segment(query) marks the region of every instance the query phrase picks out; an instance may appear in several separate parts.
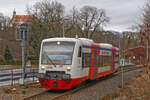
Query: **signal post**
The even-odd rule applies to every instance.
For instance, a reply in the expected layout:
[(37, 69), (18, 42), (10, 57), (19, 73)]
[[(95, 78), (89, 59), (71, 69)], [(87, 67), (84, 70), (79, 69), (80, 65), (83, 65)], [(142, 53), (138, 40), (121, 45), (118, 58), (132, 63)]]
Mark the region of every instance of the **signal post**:
[[(20, 80), (19, 81), (20, 85), (21, 83), (22, 88), (25, 88), (24, 84), (25, 74), (25, 55), (24, 50), (25, 44), (25, 40), (27, 40), (27, 35), (28, 25), (26, 24), (21, 24), (20, 26), (20, 30), (19, 37), (20, 35), (19, 39), (20, 38), (19, 40), (21, 41), (22, 55), (22, 76)], [(18, 39), (17, 38), (17, 40), (18, 40)]]

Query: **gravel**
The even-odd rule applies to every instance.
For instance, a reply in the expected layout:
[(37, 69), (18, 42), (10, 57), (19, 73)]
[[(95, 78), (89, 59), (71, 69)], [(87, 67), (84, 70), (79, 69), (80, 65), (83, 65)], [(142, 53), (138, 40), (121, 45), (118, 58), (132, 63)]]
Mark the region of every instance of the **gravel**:
[[(81, 90), (73, 94), (66, 96), (60, 97), (62, 98), (57, 99), (57, 100), (61, 99), (59, 100), (99, 100), (104, 96), (107, 94), (111, 93), (116, 90), (118, 89), (118, 88), (121, 84), (121, 74), (113, 77), (109, 77), (111, 76), (105, 78), (104, 80), (97, 80), (99, 81), (94, 84), (96, 85), (93, 85), (87, 88)], [(134, 77), (138, 76), (139, 75), (141, 70), (142, 70), (144, 69), (140, 69), (136, 70), (124, 73), (124, 83), (126, 83), (126, 82)]]
[[(61, 98), (56, 99), (59, 100), (99, 100), (105, 95), (114, 91), (118, 89), (118, 86), (122, 85), (121, 84), (121, 74), (119, 75), (107, 76), (107, 77), (99, 79), (100, 80), (93, 81), (94, 83), (94, 85), (89, 86), (86, 88), (80, 90), (70, 95), (61, 97)], [(60, 95), (66, 92), (60, 91), (50, 90), (50, 91), (41, 96), (40, 95), (36, 98), (32, 99), (29, 100), (49, 100), (58, 95)], [(144, 69), (140, 69), (136, 70), (124, 73), (124, 82), (126, 82), (136, 76), (139, 75), (141, 70), (142, 70)], [(4, 95), (1, 94), (0, 96), (0, 100), (18, 100), (18, 99), (20, 100), (15, 94), (9, 95), (6, 94)], [(36, 91), (30, 91), (29, 93), (31, 94), (35, 92)], [(40, 91), (41, 89), (39, 88), (38, 90), (38, 88), (35, 90)]]

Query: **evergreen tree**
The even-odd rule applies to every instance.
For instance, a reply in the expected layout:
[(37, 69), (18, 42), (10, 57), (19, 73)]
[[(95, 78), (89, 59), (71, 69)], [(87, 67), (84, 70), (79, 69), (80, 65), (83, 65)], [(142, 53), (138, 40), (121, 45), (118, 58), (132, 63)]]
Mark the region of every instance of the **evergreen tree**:
[(4, 55), (5, 60), (9, 60), (13, 59), (13, 57), (8, 47), (8, 45), (6, 45), (4, 53), (3, 57)]

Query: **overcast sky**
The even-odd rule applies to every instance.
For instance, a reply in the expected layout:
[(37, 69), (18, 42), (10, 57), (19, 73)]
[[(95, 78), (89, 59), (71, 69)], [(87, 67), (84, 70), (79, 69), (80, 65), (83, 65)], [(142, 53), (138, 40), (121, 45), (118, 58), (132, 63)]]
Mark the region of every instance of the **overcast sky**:
[[(110, 22), (107, 26), (106, 29), (113, 30), (122, 31), (129, 30), (130, 27), (140, 22), (140, 16), (142, 12), (142, 9), (144, 5), (147, 0), (55, 0), (61, 3), (65, 6), (65, 10), (68, 11), (74, 7), (78, 8), (79, 9), (84, 6), (87, 5), (94, 6), (98, 8), (102, 8), (105, 9), (107, 16), (110, 17)], [(11, 16), (12, 16), (13, 9), (15, 8), (17, 14), (26, 14), (25, 11), (26, 5), (32, 5), (36, 2), (42, 0), (0, 0), (0, 13), (1, 11), (4, 15)]]

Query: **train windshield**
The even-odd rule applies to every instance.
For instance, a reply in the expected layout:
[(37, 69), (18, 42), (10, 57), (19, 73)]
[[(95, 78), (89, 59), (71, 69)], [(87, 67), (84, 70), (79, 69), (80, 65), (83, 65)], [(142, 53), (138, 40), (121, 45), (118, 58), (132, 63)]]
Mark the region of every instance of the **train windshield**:
[(42, 64), (49, 65), (53, 65), (51, 64), (56, 65), (71, 65), (72, 63), (72, 57), (74, 49), (75, 43), (75, 42), (58, 41), (57, 41), (53, 42), (44, 42), (42, 48), (41, 63)]

